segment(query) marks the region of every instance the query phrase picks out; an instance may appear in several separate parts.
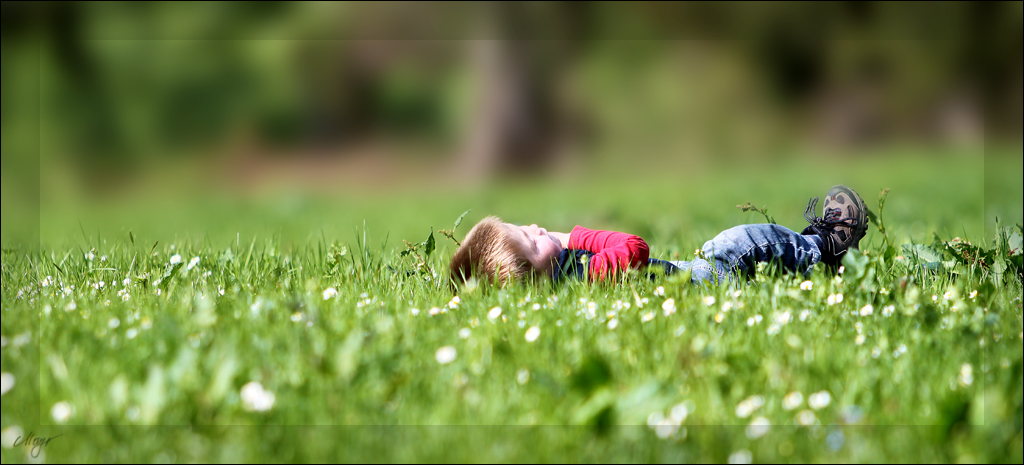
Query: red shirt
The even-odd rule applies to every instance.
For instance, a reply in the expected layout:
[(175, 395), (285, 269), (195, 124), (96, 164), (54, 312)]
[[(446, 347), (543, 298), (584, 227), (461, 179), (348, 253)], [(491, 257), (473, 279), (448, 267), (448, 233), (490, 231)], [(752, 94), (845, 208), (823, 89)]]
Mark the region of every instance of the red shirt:
[(590, 259), (589, 268), (591, 279), (596, 280), (603, 279), (609, 275), (613, 276), (620, 270), (635, 269), (647, 264), (649, 257), (649, 248), (646, 242), (638, 236), (619, 232), (587, 229), (577, 225), (571, 232), (568, 249), (586, 250), (595, 253)]

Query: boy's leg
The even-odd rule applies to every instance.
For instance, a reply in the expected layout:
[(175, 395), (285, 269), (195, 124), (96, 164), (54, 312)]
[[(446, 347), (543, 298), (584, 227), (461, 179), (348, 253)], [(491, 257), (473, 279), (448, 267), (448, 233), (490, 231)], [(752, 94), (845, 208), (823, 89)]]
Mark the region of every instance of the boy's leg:
[(738, 226), (724, 231), (710, 241), (706, 242), (702, 250), (704, 257), (698, 258), (691, 262), (670, 262), (681, 270), (691, 269), (692, 282), (724, 283), (741, 276), (748, 278), (752, 277), (758, 262), (778, 261), (789, 272), (807, 274), (812, 270), (813, 266), (821, 261), (821, 238), (816, 235), (802, 235), (784, 227), (768, 224)]
[(664, 269), (666, 275), (670, 275), (691, 270), (691, 280), (694, 283), (709, 282), (714, 282), (715, 278), (715, 271), (713, 266), (705, 260), (699, 259), (692, 261), (668, 261), (657, 259), (649, 259), (648, 267), (656, 267)]
[(724, 282), (728, 279), (719, 279), (715, 269), (713, 265), (707, 261), (699, 258), (692, 261), (673, 261), (669, 262), (676, 268), (676, 272), (684, 272), (687, 270), (691, 270), (691, 282), (695, 284)]

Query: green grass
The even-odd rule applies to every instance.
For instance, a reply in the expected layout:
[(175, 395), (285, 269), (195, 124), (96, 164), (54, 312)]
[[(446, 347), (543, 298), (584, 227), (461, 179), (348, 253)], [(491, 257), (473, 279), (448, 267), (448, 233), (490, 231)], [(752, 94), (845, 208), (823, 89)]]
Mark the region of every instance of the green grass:
[[(764, 270), (751, 284), (703, 288), (668, 278), (653, 281), (634, 274), (615, 284), (550, 286), (546, 281), (502, 289), (484, 285), (460, 290), (457, 305), (444, 284), (444, 264), (454, 248), (442, 236), (427, 263), (438, 275), (417, 272), (414, 259), (398, 257), (402, 238), (416, 243), (473, 207), (458, 235), (487, 213), (568, 231), (575, 224), (634, 232), (649, 239), (654, 257), (685, 258), (720, 229), (758, 219), (733, 207), (747, 201), (767, 206), (780, 224), (798, 228), (806, 197), (823, 194), (832, 181), (809, 169), (788, 166), (742, 183), (714, 174), (676, 182), (623, 182), (618, 190), (542, 185), (497, 187), (471, 197), (452, 193), (374, 198), (283, 197), (255, 202), (208, 201), (128, 204), (105, 208), (46, 209), (40, 250), (15, 249), (3, 254), (2, 370), (17, 381), (3, 398), (2, 429), (59, 437), (43, 450), (48, 460), (174, 462), (207, 461), (596, 461), (719, 462), (750, 457), (754, 462), (899, 461), (1021, 462), (1022, 322), (1020, 280), (961, 264), (936, 272), (925, 271), (913, 258), (887, 257), (881, 235), (872, 228), (859, 255), (838, 279), (817, 270), (804, 290), (801, 279)], [(873, 208), (878, 190), (893, 187), (883, 216), (896, 246), (959, 236), (985, 246), (981, 174), (969, 160), (923, 165), (920, 160), (877, 159), (846, 175)], [(247, 410), (241, 391), (253, 381), (274, 395), (273, 407), (264, 413)], [(24, 448), (4, 449), (3, 463), (30, 462)], [(657, 416), (671, 417), (674, 408), (681, 422), (650, 428)], [(775, 425), (762, 437), (752, 422), (763, 419)], [(454, 361), (438, 363), (441, 348), (453, 348)], [(677, 311), (667, 314), (662, 306), (671, 298)], [(540, 329), (535, 341), (525, 337), (530, 328)]]

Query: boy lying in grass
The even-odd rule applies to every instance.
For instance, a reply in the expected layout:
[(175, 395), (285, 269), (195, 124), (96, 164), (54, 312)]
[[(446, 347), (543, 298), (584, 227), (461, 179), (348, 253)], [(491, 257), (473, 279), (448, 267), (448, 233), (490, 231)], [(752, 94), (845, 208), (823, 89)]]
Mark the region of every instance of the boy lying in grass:
[(758, 262), (778, 262), (789, 272), (808, 274), (818, 262), (834, 268), (850, 248), (857, 248), (867, 229), (867, 212), (862, 199), (853, 189), (839, 184), (826, 194), (822, 217), (814, 217), (818, 198), (811, 199), (804, 215), (810, 225), (799, 234), (787, 228), (772, 224), (741, 225), (727, 230), (705, 243), (699, 258), (692, 261), (666, 261), (649, 258), (648, 244), (639, 236), (618, 232), (591, 230), (577, 225), (570, 233), (551, 232), (536, 225), (518, 226), (503, 222), (492, 215), (474, 226), (454, 255), (450, 267), (452, 281), (458, 285), (479, 274), (500, 283), (524, 279), (532, 275), (549, 277), (556, 282), (566, 279), (588, 279), (598, 281), (615, 277), (625, 270), (653, 266), (663, 267), (667, 274), (690, 270), (693, 283), (724, 283), (739, 277), (752, 278)]

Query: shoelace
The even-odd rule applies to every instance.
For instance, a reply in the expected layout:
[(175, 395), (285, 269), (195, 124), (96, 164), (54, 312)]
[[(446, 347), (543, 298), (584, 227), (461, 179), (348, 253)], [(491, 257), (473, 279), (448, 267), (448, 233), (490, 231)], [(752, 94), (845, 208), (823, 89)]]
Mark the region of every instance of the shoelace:
[(836, 225), (843, 225), (851, 228), (857, 226), (858, 222), (857, 218), (850, 217), (843, 220), (837, 219), (841, 214), (833, 215), (829, 215), (823, 211), (823, 217), (819, 217), (815, 216), (817, 206), (819, 198), (814, 196), (809, 202), (804, 214), (804, 219), (817, 228), (827, 228), (833, 231)]

